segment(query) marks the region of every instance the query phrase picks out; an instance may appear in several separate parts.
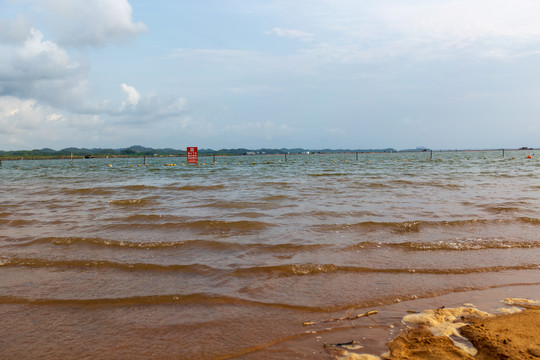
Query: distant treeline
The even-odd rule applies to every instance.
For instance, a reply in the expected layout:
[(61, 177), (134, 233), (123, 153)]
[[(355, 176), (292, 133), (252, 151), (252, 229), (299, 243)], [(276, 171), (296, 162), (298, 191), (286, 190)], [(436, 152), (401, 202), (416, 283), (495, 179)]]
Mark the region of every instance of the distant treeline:
[[(75, 157), (104, 157), (111, 156), (131, 157), (154, 156), (186, 156), (186, 150), (181, 150), (169, 148), (159, 149), (155, 149), (136, 145), (127, 148), (113, 149), (94, 148), (90, 149), (84, 148), (76, 148), (72, 147), (59, 150), (54, 150), (49, 148), (30, 150), (4, 151), (0, 151), (0, 158), (58, 158), (74, 156)], [(270, 155), (277, 154), (329, 153), (379, 152), (391, 152), (396, 150), (391, 148), (383, 149), (324, 149), (316, 150), (299, 148), (285, 149), (287, 148), (275, 149), (264, 148), (255, 150), (243, 148), (235, 149), (223, 149), (219, 150), (205, 149), (199, 149), (199, 155), (261, 155), (266, 154)]]

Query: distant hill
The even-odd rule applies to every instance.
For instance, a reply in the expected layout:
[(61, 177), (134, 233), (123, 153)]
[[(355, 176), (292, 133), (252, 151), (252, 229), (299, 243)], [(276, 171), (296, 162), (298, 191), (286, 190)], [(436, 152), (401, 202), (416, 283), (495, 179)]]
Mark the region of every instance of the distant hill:
[[(48, 148), (29, 150), (5, 151), (0, 151), (0, 157), (9, 158), (23, 157), (24, 158), (39, 158), (68, 157), (72, 155), (78, 157), (90, 156), (94, 157), (117, 156), (129, 156), (133, 157), (150, 156), (182, 156), (186, 154), (186, 149), (181, 150), (169, 148), (157, 149), (146, 147), (139, 145), (134, 145), (127, 148), (112, 149), (108, 148), (91, 148), (93, 149), (70, 147), (59, 150), (55, 150)], [(237, 155), (270, 154), (291, 154), (314, 153), (344, 153), (367, 152), (384, 152), (397, 151), (393, 148), (379, 149), (323, 149), (283, 148), (277, 149), (267, 148), (255, 149), (237, 148), (235, 149), (223, 149), (219, 150), (207, 149), (199, 149), (199, 155)]]

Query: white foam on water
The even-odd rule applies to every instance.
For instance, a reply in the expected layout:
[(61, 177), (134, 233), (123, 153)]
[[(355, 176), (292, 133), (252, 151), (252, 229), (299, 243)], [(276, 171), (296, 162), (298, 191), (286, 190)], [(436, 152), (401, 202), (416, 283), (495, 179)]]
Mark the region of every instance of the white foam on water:
[(460, 307), (458, 308), (428, 309), (421, 312), (423, 313), (406, 315), (401, 321), (426, 326), (435, 336), (445, 336), (451, 339), (455, 346), (459, 348), (468, 355), (475, 356), (477, 351), (468, 340), (461, 335), (458, 329), (467, 324), (458, 320), (474, 317), (481, 318), (492, 317), (494, 315), (469, 307)]
[(506, 298), (500, 302), (509, 305), (517, 305), (519, 306), (520, 304), (531, 305), (540, 305), (540, 301), (528, 299), (518, 298)]

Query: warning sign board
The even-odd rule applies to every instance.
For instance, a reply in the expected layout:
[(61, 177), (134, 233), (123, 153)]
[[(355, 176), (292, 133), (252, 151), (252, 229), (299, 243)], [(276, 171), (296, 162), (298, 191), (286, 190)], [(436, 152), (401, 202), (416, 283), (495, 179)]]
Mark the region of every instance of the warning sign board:
[(187, 163), (190, 164), (198, 164), (198, 148), (196, 147), (187, 147)]

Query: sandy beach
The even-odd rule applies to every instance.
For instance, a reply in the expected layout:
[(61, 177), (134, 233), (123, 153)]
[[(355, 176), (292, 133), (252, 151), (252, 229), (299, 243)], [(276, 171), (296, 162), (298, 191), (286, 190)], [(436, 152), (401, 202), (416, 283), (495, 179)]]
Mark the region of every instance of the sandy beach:
[(403, 321), (408, 325), (400, 334), (387, 344), (389, 351), (379, 356), (368, 354), (357, 354), (346, 350), (347, 345), (339, 346), (332, 350), (334, 358), (342, 360), (364, 360), (385, 359), (389, 360), (422, 359), (438, 360), (469, 359), (491, 360), (496, 359), (540, 359), (540, 302), (523, 299), (504, 299), (505, 304), (519, 306), (504, 310), (508, 313), (494, 315), (478, 310), (474, 307), (444, 308), (426, 310), (421, 313), (405, 315)]

